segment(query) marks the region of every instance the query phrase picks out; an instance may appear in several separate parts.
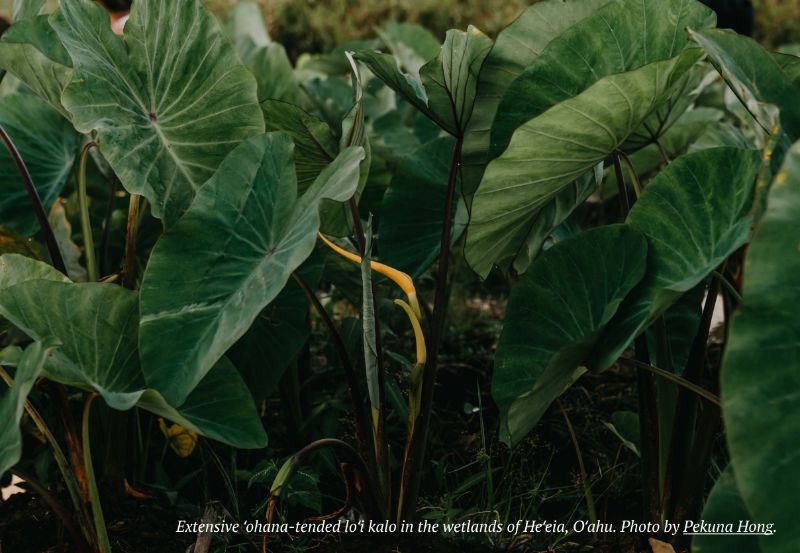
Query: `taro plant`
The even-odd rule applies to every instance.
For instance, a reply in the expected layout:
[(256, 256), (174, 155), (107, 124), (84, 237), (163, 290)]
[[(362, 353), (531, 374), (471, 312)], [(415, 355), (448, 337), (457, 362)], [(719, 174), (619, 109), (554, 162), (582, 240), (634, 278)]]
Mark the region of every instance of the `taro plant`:
[[(520, 444), (562, 394), (587, 374), (622, 367), (634, 376), (638, 411), (613, 418), (638, 423), (638, 443), (627, 440), (640, 456), (643, 520), (683, 522), (699, 517), (717, 435), (725, 430), (730, 467), (720, 476), (705, 509), (707, 519), (747, 518), (776, 525), (776, 534), (744, 546), (708, 536), (694, 541), (696, 551), (795, 551), (799, 541), (789, 516), (796, 480), (783, 482), (796, 466), (797, 352), (792, 337), (798, 156), (797, 57), (767, 52), (748, 39), (715, 28), (715, 14), (696, 0), (545, 0), (532, 5), (493, 40), (474, 27), (449, 31), (441, 44), (423, 29), (407, 24), (386, 25), (378, 41), (346, 45), (331, 54), (290, 63), (282, 46), (270, 39), (255, 5), (240, 1), (224, 26), (196, 0), (137, 0), (121, 36), (111, 30), (106, 12), (92, 0), (61, 0), (53, 13), (39, 15), (45, 2), (17, 2), (16, 20), (0, 41), (0, 65), (6, 72), (0, 97), (0, 132), (9, 154), (0, 159), (0, 209), (6, 253), (0, 259), (1, 366), (8, 389), (1, 397), (0, 471), (14, 470), (47, 499), (81, 551), (110, 551), (92, 447), (97, 398), (120, 415), (116, 428), (122, 436), (130, 413), (155, 413), (166, 435), (189, 437), (179, 454), (189, 454), (200, 435), (244, 450), (267, 446), (265, 399), (278, 388), (293, 417), (301, 410), (301, 357), (309, 354), (309, 310), (324, 329), (334, 366), (347, 384), (354, 439), (312, 438), (277, 471), (265, 509), (269, 519), (282, 514), (279, 501), (303, 462), (320, 449), (336, 452), (347, 493), (338, 517), (353, 508), (369, 519), (402, 521), (416, 518), (435, 406), (434, 398), (454, 272), (461, 267), (510, 285), (508, 306), (494, 359), (491, 393), (499, 413), (498, 437), (512, 449)], [(24, 412), (44, 436), (66, 484), (72, 515), (21, 463)], [(347, 296), (359, 316), (338, 318), (316, 289), (325, 287)], [(392, 315), (401, 315), (409, 349), (402, 355), (385, 348)], [(581, 458), (587, 517), (597, 519), (592, 490)], [(48, 398), (58, 414), (49, 420), (36, 409), (36, 396)], [(401, 447), (392, 447), (396, 415), (400, 415)], [(563, 413), (580, 459), (579, 439)]]

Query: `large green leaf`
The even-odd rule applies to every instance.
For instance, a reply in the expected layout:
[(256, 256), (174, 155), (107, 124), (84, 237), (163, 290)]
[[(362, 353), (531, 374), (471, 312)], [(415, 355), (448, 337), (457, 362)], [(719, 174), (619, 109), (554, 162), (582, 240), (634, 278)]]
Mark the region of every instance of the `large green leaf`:
[(572, 214), (574, 210), (588, 198), (597, 187), (602, 177), (602, 164), (598, 164), (595, 168), (589, 171), (559, 193), (546, 205), (542, 209), (532, 226), (523, 249), (514, 261), (514, 270), (519, 274), (524, 273), (530, 264), (541, 251), (546, 241), (553, 233), (555, 229), (565, 221)]
[(0, 430), (0, 476), (17, 463), (21, 457), (22, 451), (22, 437), (19, 425), (27, 398), (36, 380), (41, 373), (48, 357), (58, 344), (56, 340), (47, 340), (42, 342), (35, 342), (28, 346), (18, 361), (13, 384), (9, 389), (0, 395), (0, 418), (3, 422), (3, 426)]
[[(701, 107), (685, 112), (669, 129), (659, 140), (667, 155), (671, 159), (675, 159), (687, 151), (702, 135), (723, 118), (724, 112), (717, 109), (705, 107)], [(633, 153), (629, 157), (638, 176), (643, 179), (651, 175), (664, 164), (657, 144), (651, 144)], [(608, 173), (604, 186), (604, 193), (608, 195), (615, 194), (619, 191), (615, 172), (612, 168)], [(706, 149), (701, 143), (696, 149)]]
[(548, 406), (586, 370), (581, 366), (624, 299), (645, 274), (647, 246), (645, 239), (637, 230), (625, 225), (612, 225), (589, 230), (555, 245), (539, 257), (512, 290), (503, 329), (495, 358), (492, 394), (499, 408), (503, 422), (502, 432), (510, 443), (518, 443), (538, 421)]
[[(242, 376), (257, 402), (263, 401), (277, 386), (285, 371), (311, 335), (309, 315), (309, 301), (302, 289), (294, 280), (289, 280), (281, 292), (259, 315), (251, 327), (227, 354)], [(296, 271), (314, 290), (319, 282), (324, 265), (323, 255), (314, 254)]]
[(750, 38), (738, 35), (729, 31), (713, 29), (690, 32), (691, 36), (708, 54), (709, 58), (733, 91), (766, 133), (771, 133), (773, 124), (770, 113), (764, 108), (763, 103), (773, 104), (780, 109), (780, 118), (783, 129), (793, 141), (800, 138), (800, 108), (797, 101), (800, 90), (784, 72), (773, 56)]
[[(63, 345), (52, 355), (45, 374), (49, 379), (95, 391), (111, 406), (118, 409), (127, 409), (133, 406), (139, 398), (145, 386), (136, 352), (138, 311), (137, 294), (116, 285), (96, 283), (77, 284), (40, 279), (22, 281), (12, 286), (0, 289), (0, 314), (35, 340), (56, 339)], [(29, 264), (39, 263), (31, 260)]]
[(144, 392), (137, 406), (159, 415), (163, 416), (184, 427), (221, 442), (239, 448), (252, 449), (266, 447), (267, 437), (252, 396), (242, 378), (228, 359), (223, 356), (191, 392), (181, 406), (177, 409), (169, 405), (158, 392), (151, 389)]
[(117, 409), (128, 409), (137, 405), (181, 423), (186, 419), (192, 421), (191, 428), (212, 438), (240, 447), (260, 447), (266, 444), (266, 438), (254, 404), (245, 384), (227, 360), (220, 361), (177, 408), (170, 406), (156, 390), (148, 389), (139, 364), (138, 345), (138, 298), (136, 293), (116, 285), (98, 283), (72, 284), (60, 273), (46, 264), (17, 255), (5, 255), (0, 258), (0, 313), (31, 337), (38, 340), (56, 339), (63, 345), (51, 355), (44, 372), (48, 379), (99, 393), (110, 406)]
[(541, 209), (567, 186), (602, 161), (631, 135), (645, 118), (667, 98), (700, 56), (699, 52), (689, 51), (669, 60), (652, 63), (634, 71), (605, 77), (577, 96), (560, 103), (517, 129), (503, 155), (491, 162), (473, 199), (472, 212), (465, 253), (470, 266), (481, 276), (486, 277), (495, 263), (506, 265), (519, 253)]
[(385, 193), (381, 207), (380, 236), (380, 261), (414, 276), (419, 275), (438, 258), (441, 242), (442, 223), (444, 219), (448, 176), (455, 140), (451, 137), (443, 137), (423, 145), (399, 163), (389, 188)]
[(238, 147), (226, 158), (213, 178), (201, 189), (191, 207), (176, 225), (164, 234), (155, 247), (145, 273), (141, 291), (141, 313), (140, 346), (144, 371), (150, 384), (161, 391), (170, 403), (179, 404), (217, 361), (247, 330), (258, 315), (281, 291), (292, 273), (312, 252), (320, 222), (319, 205), (326, 198), (341, 202), (353, 196), (358, 180), (359, 162), (365, 157), (361, 147), (347, 148), (321, 174), (308, 190), (298, 199), (291, 139), (284, 133), (270, 133), (252, 138)]
[(752, 222), (751, 210), (755, 182), (761, 159), (758, 151), (730, 148), (716, 148), (688, 154), (679, 158), (649, 183), (630, 213), (627, 223), (639, 230), (647, 237), (649, 247), (647, 276), (632, 293), (608, 330), (594, 358), (593, 368), (601, 370), (611, 365), (636, 335), (648, 326), (682, 295), (699, 284), (733, 252), (748, 241)]
[(95, 132), (100, 149), (127, 190), (150, 199), (153, 214), (162, 219), (166, 227), (171, 226), (188, 206), (200, 186), (212, 176), (227, 153), (243, 140), (263, 131), (263, 119), (257, 100), (255, 80), (240, 60), (214, 17), (196, 0), (140, 0), (134, 3), (123, 38), (112, 33), (105, 10), (92, 0), (62, 0), (59, 10), (49, 19), (72, 58), (75, 68), (72, 79), (62, 94), (62, 102), (72, 115), (74, 125), (81, 132)]
[(472, 113), (476, 92), (478, 75), (481, 67), (492, 46), (491, 40), (471, 25), (466, 32), (455, 30), (448, 31), (445, 41), (438, 56), (424, 65), (420, 70), (420, 82), (410, 75), (402, 72), (393, 56), (363, 49), (355, 54), (355, 58), (366, 64), (375, 75), (451, 135), (458, 136), (462, 135)]
[(530, 6), (510, 25), (501, 32), (484, 63), (479, 76), (475, 106), (465, 133), (462, 151), (462, 187), (464, 196), (470, 199), (479, 183), (487, 163), (491, 129), (498, 106), (509, 85), (536, 59), (550, 42), (564, 31), (612, 0), (545, 0)]
[(48, 20), (48, 16), (43, 15), (14, 23), (2, 36), (0, 43), (0, 66), (16, 77), (68, 119), (70, 115), (61, 103), (61, 95), (72, 75), (71, 60)]
[[(733, 465), (729, 465), (715, 483), (708, 497), (702, 513), (702, 520), (709, 524), (720, 524), (731, 525), (732, 529), (730, 535), (701, 533), (692, 538), (692, 553), (761, 553), (765, 550), (760, 547), (758, 537), (753, 535), (746, 535), (738, 534), (740, 522), (752, 520), (738, 489), (733, 470)], [(764, 540), (773, 540), (772, 536)]]
[[(79, 144), (79, 136), (68, 122), (43, 100), (29, 93), (20, 93), (0, 98), (0, 123), (14, 142), (30, 173), (45, 209), (49, 210), (60, 193), (72, 169)], [(0, 151), (0, 218), (4, 225), (25, 236), (33, 235), (39, 228), (31, 203), (16, 166), (7, 150), (3, 147)]]
[(715, 13), (695, 0), (661, 0), (657, 2), (644, 2), (640, 0), (615, 0), (574, 25), (550, 42), (538, 58), (508, 87), (498, 108), (491, 134), (491, 157), (495, 157), (505, 150), (514, 131), (526, 122), (566, 99), (574, 97), (605, 76), (632, 71), (653, 62), (671, 58), (681, 53), (691, 42), (684, 31), (687, 26), (702, 28), (715, 25)]
[(796, 143), (789, 152), (783, 167), (776, 177), (768, 197), (766, 210), (757, 228), (745, 260), (743, 300), (732, 322), (728, 346), (723, 365), (721, 383), (724, 419), (731, 458), (739, 490), (754, 522), (775, 523), (776, 535), (759, 540), (764, 553), (787, 553), (800, 550), (800, 536), (795, 515), (797, 498), (800, 493), (800, 445), (797, 440), (800, 424), (797, 414), (800, 409), (800, 324), (794, 308), (798, 296), (797, 275), (800, 268), (800, 252), (797, 238), (800, 232), (800, 144)]

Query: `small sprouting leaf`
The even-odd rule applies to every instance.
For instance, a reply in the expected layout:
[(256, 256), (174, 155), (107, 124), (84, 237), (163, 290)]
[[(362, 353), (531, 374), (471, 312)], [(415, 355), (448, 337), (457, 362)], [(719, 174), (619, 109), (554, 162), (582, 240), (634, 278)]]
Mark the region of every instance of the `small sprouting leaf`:
[(455, 30), (448, 31), (445, 41), (437, 58), (426, 63), (420, 70), (420, 81), (400, 70), (394, 57), (389, 55), (367, 50), (358, 51), (355, 55), (356, 59), (366, 64), (377, 77), (453, 136), (462, 135), (472, 113), (476, 94), (478, 74), (482, 65), (492, 46), (492, 41), (476, 28), (470, 26), (466, 32)]

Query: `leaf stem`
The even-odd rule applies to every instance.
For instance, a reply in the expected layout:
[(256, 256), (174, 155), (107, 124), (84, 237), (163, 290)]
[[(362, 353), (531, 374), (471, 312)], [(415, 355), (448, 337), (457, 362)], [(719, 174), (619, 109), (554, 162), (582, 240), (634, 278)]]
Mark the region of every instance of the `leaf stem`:
[(589, 520), (592, 524), (596, 524), (598, 519), (591, 487), (585, 466), (581, 448), (571, 422), (563, 406), (559, 401), (559, 407), (565, 422), (571, 440), (574, 447), (579, 467), (580, 476), (584, 492)]
[(123, 287), (134, 290), (136, 281), (135, 259), (136, 245), (136, 237), (138, 228), (140, 196), (131, 193), (129, 200), (129, 208), (127, 222), (125, 246), (122, 273), (122, 283)]
[(618, 189), (619, 203), (623, 221), (626, 219), (630, 209), (630, 205), (623, 172), (621, 165), (619, 153), (615, 152), (612, 156), (613, 160)]
[[(693, 470), (691, 457), (695, 447), (695, 429), (697, 420), (698, 404), (695, 397), (683, 389), (679, 391), (676, 403), (676, 409), (668, 467), (665, 507), (670, 515), (675, 514), (680, 507), (679, 491), (682, 487), (683, 483)], [(715, 307), (720, 288), (721, 279), (713, 278), (710, 283), (702, 313), (700, 325), (692, 346), (683, 376), (687, 381), (694, 385), (700, 382), (706, 363), (707, 345)], [(717, 400), (715, 403), (719, 408), (722, 404)]]
[(56, 240), (40, 197), (25, 163), (18, 151), (12, 140), (1, 124), (0, 127), (0, 136), (13, 160), (20, 175), (33, 208), (40, 227), (41, 233), (54, 267), (64, 274), (67, 274), (66, 266)]
[(439, 259), (434, 300), (433, 315), (431, 325), (431, 338), (428, 348), (428, 355), (422, 378), (422, 390), (419, 420), (408, 440), (406, 457), (408, 465), (403, 467), (403, 475), (400, 487), (402, 500), (399, 513), (400, 519), (410, 521), (416, 518), (416, 505), (420, 486), (431, 417), (438, 356), (445, 325), (449, 283), (448, 276), (450, 259), (456, 182), (459, 170), (463, 137), (459, 136), (454, 146), (448, 178), (444, 220), (442, 227)]
[(633, 368), (645, 370), (672, 382), (692, 392), (705, 399), (716, 406), (721, 406), (721, 399), (716, 395), (702, 387), (691, 382), (679, 375), (652, 365), (633, 359), (621, 357), (618, 362), (628, 365)]
[(615, 158), (619, 158), (625, 162), (627, 168), (632, 181), (636, 198), (638, 199), (641, 195), (643, 188), (642, 184), (636, 171), (631, 159), (626, 153), (621, 150), (615, 150)]
[(118, 180), (116, 176), (112, 176), (110, 193), (107, 204), (100, 247), (100, 252), (99, 269), (102, 274), (106, 275), (110, 272), (108, 259), (109, 249), (110, 231), (111, 227), (115, 201), (118, 188)]
[(83, 239), (87, 268), (88, 282), (97, 282), (99, 277), (93, 239), (91, 223), (89, 213), (86, 176), (87, 160), (89, 151), (98, 144), (93, 141), (89, 141), (83, 148), (80, 157), (80, 161), (78, 177), (78, 198)]
[[(347, 443), (337, 439), (327, 438), (318, 440), (309, 444), (293, 455), (286, 461), (280, 469), (272, 485), (266, 515), (267, 523), (271, 522), (277, 502), (283, 489), (287, 485), (306, 457), (319, 449), (328, 448), (336, 449), (345, 456), (357, 471), (361, 473), (363, 486), (362, 499), (370, 516), (375, 517), (376, 515), (385, 519), (385, 514), (373, 487), (369, 472), (363, 458)], [(268, 533), (264, 533), (261, 552), (266, 553), (267, 549)]]
[(97, 395), (93, 393), (87, 397), (84, 407), (82, 423), (82, 434), (83, 442), (84, 464), (86, 468), (91, 503), (91, 507), (94, 519), (95, 533), (97, 538), (99, 551), (101, 553), (111, 553), (111, 549), (106, 527), (96, 479), (93, 467), (90, 442), (90, 422), (91, 406)]
[(374, 454), (369, 453), (375, 450), (370, 429), (369, 418), (358, 378), (343, 341), (333, 321), (309, 285), (298, 273), (294, 272), (292, 276), (303, 291), (325, 326), (332, 344), (337, 353), (347, 381), (351, 400), (353, 404), (356, 428), (356, 434), (362, 454), (366, 459), (370, 459), (376, 469)]

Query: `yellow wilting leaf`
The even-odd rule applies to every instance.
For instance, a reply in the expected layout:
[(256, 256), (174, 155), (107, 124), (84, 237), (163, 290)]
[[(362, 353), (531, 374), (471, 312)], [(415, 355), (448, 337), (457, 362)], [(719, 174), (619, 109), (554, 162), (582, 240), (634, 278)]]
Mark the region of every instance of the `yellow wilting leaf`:
[[(381, 263), (373, 261), (371, 261), (370, 266), (372, 270), (388, 278), (397, 284), (407, 296), (411, 309), (418, 320), (422, 319), (421, 311), (419, 305), (415, 288), (413, 281), (409, 275), (403, 272)], [(327, 239), (322, 233), (318, 232), (319, 237), (332, 249), (340, 255), (358, 264), (361, 264), (361, 257), (342, 248)]]
[(163, 418), (159, 418), (159, 426), (162, 432), (167, 439), (171, 449), (181, 458), (185, 458), (191, 455), (196, 446), (198, 439), (198, 434), (179, 425), (175, 424), (168, 427)]
[(649, 538), (648, 541), (652, 549), (653, 553), (675, 553), (674, 548), (669, 544), (658, 540), (653, 538)]

